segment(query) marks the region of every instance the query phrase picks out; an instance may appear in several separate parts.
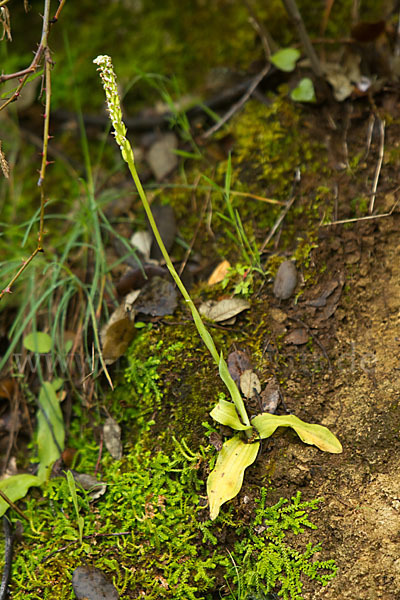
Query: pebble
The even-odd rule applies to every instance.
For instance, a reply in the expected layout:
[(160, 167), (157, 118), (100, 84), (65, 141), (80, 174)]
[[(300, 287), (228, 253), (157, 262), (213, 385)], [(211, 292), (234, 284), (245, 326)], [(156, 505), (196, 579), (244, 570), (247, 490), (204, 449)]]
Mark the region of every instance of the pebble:
[(297, 283), (297, 269), (292, 261), (286, 260), (280, 266), (277, 272), (273, 288), (273, 293), (278, 299), (285, 300), (291, 297), (296, 287)]

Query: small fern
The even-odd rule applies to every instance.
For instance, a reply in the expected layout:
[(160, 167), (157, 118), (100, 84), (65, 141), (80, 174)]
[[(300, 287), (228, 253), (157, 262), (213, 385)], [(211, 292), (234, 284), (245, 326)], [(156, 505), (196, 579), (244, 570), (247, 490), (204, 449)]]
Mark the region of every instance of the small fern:
[[(240, 568), (240, 583), (244, 593), (244, 598), (250, 598), (252, 593), (256, 593), (260, 598), (274, 590), (278, 591), (278, 596), (286, 600), (302, 600), (301, 592), (303, 585), (300, 576), (305, 575), (325, 586), (336, 574), (337, 568), (333, 560), (322, 561), (312, 560), (313, 555), (321, 549), (320, 543), (314, 546), (309, 542), (303, 552), (299, 552), (285, 542), (286, 531), (296, 534), (304, 533), (304, 527), (316, 529), (315, 525), (309, 520), (307, 511), (317, 509), (321, 499), (315, 499), (308, 502), (301, 502), (301, 495), (298, 491), (290, 503), (285, 499), (281, 498), (274, 506), (265, 506), (267, 490), (263, 489), (259, 500), (255, 518), (251, 526), (238, 532), (239, 541), (235, 545), (235, 559)], [(238, 579), (232, 570), (231, 577)]]

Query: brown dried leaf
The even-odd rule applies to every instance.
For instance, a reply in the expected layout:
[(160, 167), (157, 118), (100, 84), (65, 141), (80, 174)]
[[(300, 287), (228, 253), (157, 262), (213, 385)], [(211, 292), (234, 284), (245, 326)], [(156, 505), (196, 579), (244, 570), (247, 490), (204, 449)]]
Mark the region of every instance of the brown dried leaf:
[(244, 371), (248, 369), (252, 369), (252, 365), (249, 357), (247, 353), (243, 351), (238, 350), (232, 352), (228, 355), (227, 362), (229, 372), (236, 384), (239, 386), (240, 381), (240, 377)]
[(205, 317), (216, 322), (225, 321), (250, 308), (250, 304), (246, 300), (239, 298), (233, 298), (229, 299), (225, 299), (218, 302), (210, 301), (204, 303), (200, 306), (199, 311)]
[(226, 276), (228, 271), (231, 267), (231, 266), (229, 262), (230, 261), (224, 260), (215, 268), (208, 280), (208, 285), (213, 285), (218, 283), (222, 281)]
[(134, 302), (133, 307), (137, 313), (149, 314), (152, 316), (163, 316), (172, 314), (176, 308), (177, 304), (177, 291), (171, 281), (161, 277), (155, 276), (144, 285), (136, 301)]
[(120, 305), (111, 316), (107, 324), (101, 329), (101, 336), (103, 357), (107, 365), (111, 364), (124, 354), (135, 333), (134, 319), (134, 313), (127, 313), (123, 305)]
[(273, 414), (275, 412), (280, 400), (279, 385), (274, 376), (268, 383), (264, 390), (260, 393), (261, 401), (261, 406), (262, 412), (267, 412)]
[(260, 393), (261, 389), (261, 385), (258, 376), (252, 370), (248, 369), (241, 375), (240, 380), (240, 388), (242, 392), (246, 398), (251, 399), (255, 394), (255, 392)]
[(79, 484), (82, 488), (86, 490), (90, 501), (93, 501), (104, 495), (108, 484), (98, 480), (91, 475), (84, 473), (78, 473), (77, 471), (71, 470), (71, 472), (74, 478), (75, 482)]

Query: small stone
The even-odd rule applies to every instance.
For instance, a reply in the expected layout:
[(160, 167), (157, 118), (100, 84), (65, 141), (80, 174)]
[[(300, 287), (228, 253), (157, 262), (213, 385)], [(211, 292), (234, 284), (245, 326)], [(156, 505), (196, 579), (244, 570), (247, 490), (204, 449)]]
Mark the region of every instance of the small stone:
[(285, 312), (278, 308), (273, 308), (270, 310), (270, 314), (273, 320), (281, 324), (285, 322), (287, 318), (287, 314)]
[(282, 263), (279, 268), (277, 272), (273, 288), (273, 292), (275, 296), (279, 299), (285, 300), (291, 297), (296, 287), (297, 283), (297, 269), (292, 261), (287, 260)]

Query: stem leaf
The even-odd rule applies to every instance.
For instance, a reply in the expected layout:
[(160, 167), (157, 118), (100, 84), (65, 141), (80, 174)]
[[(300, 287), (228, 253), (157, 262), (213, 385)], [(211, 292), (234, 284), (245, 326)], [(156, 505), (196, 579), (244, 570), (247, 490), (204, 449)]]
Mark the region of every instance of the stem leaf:
[(306, 423), (294, 415), (276, 415), (264, 413), (255, 417), (252, 421), (252, 424), (256, 429), (262, 439), (270, 437), (278, 427), (292, 427), (304, 443), (317, 446), (321, 450), (332, 453), (342, 453), (342, 445), (333, 433), (330, 432), (328, 428), (317, 424), (312, 424)]

